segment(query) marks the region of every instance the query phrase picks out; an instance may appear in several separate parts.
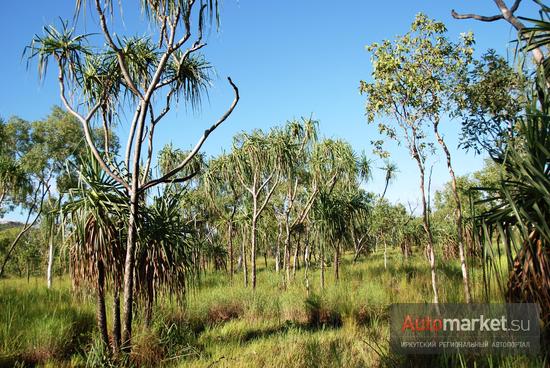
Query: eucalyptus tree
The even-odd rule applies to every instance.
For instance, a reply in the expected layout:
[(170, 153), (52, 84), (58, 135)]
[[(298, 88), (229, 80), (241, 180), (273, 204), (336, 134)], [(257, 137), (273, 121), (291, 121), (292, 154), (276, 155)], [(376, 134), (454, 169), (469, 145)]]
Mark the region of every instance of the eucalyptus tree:
[(251, 224), (250, 233), (250, 248), (251, 272), (250, 277), (252, 288), (256, 288), (256, 263), (257, 241), (257, 227), (259, 219), (282, 180), (285, 170), (290, 166), (293, 159), (292, 150), (293, 146), (284, 131), (275, 128), (267, 134), (258, 129), (250, 133), (241, 133), (234, 138), (233, 149), (231, 154), (235, 169), (235, 174), (241, 185), (248, 193), (248, 197), (251, 207), (249, 211)]
[[(57, 65), (60, 97), (65, 107), (81, 123), (87, 145), (102, 168), (111, 178), (124, 187), (129, 208), (129, 214), (124, 279), (124, 305), (123, 342), (126, 349), (130, 349), (133, 309), (135, 254), (141, 195), (147, 190), (157, 185), (175, 180), (174, 176), (189, 164), (212, 132), (228, 118), (236, 106), (239, 96), (237, 87), (228, 79), (235, 93), (235, 99), (219, 120), (206, 129), (186, 157), (168, 172), (151, 180), (149, 171), (154, 151), (153, 146), (156, 128), (179, 98), (196, 107), (209, 84), (209, 65), (198, 52), (206, 45), (202, 36), (207, 20), (218, 19), (218, 0), (164, 0), (160, 1), (146, 0), (139, 3), (146, 22), (143, 26), (157, 34), (142, 37), (122, 36), (114, 33), (111, 26), (118, 23), (116, 17), (123, 12), (114, 12), (115, 3), (111, 0), (94, 0), (93, 5), (98, 17), (98, 34), (77, 34), (74, 28), (64, 21), (59, 29), (52, 25), (45, 27), (43, 35), (36, 35), (27, 50), (31, 58), (37, 58), (40, 75), (44, 77), (49, 60)], [(117, 167), (114, 157), (108, 153), (102, 155), (92, 139), (90, 128), (95, 122), (107, 131), (114, 122), (123, 120), (125, 116), (131, 117), (123, 170)], [(85, 4), (82, 0), (77, 0), (77, 12), (81, 11)], [(99, 33), (103, 41), (94, 43)], [(83, 17), (74, 16), (74, 21), (80, 21)]]
[[(85, 153), (85, 148), (82, 144), (82, 130), (78, 121), (71, 115), (65, 112), (58, 107), (53, 107), (52, 111), (45, 119), (31, 122), (15, 117), (11, 118), (3, 127), (5, 138), (2, 150), (9, 159), (11, 170), (11, 182), (15, 184), (13, 180), (17, 177), (17, 185), (11, 187), (7, 193), (11, 204), (17, 204), (23, 207), (27, 212), (27, 219), (21, 233), (21, 237), (35, 224), (40, 222), (44, 200), (51, 203), (56, 195), (61, 198), (66, 188), (74, 179), (65, 169), (67, 163), (77, 163), (81, 154)], [(92, 138), (97, 142), (102, 141), (95, 130), (91, 130)], [(116, 151), (117, 145), (116, 136), (111, 138), (111, 149)], [(8, 261), (12, 251), (6, 254), (4, 262)], [(54, 182), (57, 193), (52, 189)], [(14, 250), (17, 242), (9, 249)], [(50, 244), (51, 252), (54, 244)], [(49, 257), (52, 262), (54, 257)]]
[(467, 150), (472, 150), (477, 154), (485, 152), (494, 159), (501, 157), (508, 137), (516, 135), (516, 121), (523, 112), (527, 101), (526, 96), (529, 80), (522, 71), (516, 71), (505, 58), (499, 55), (493, 50), (489, 50), (478, 59), (474, 59), (464, 79), (457, 87), (453, 97), (455, 110), (451, 115), (461, 120), (462, 130), (460, 140), (460, 146)]
[[(431, 121), (434, 132), (438, 137), (438, 126), (444, 101), (442, 95), (446, 93), (447, 82), (445, 77), (448, 67), (454, 71), (462, 67), (464, 57), (471, 53), (470, 45), (473, 41), (471, 35), (465, 35), (460, 43), (455, 45), (446, 40), (444, 34), (446, 30), (443, 23), (434, 21), (419, 13), (412, 24), (410, 31), (393, 42), (386, 40), (381, 43), (374, 43), (367, 48), (373, 53), (373, 83), (360, 82), (360, 91), (367, 96), (367, 116), (369, 123), (374, 122), (377, 116), (391, 117), (391, 122), (379, 121), (379, 132), (390, 139), (405, 142), (411, 156), (416, 162), (419, 170), (421, 198), (423, 213), (423, 223), (428, 239), (428, 251), (435, 304), (439, 302), (436, 274), (436, 266), (433, 237), (429, 222), (428, 206), (425, 186), (426, 164), (427, 155), (433, 151), (433, 144), (427, 136), (427, 124)], [(466, 297), (469, 301), (469, 291), (465, 262), (463, 258), (463, 274)], [(437, 139), (447, 156), (447, 161), (451, 176), (454, 176), (450, 162), (450, 156), (442, 139)], [(375, 148), (383, 154), (383, 140), (374, 142)]]

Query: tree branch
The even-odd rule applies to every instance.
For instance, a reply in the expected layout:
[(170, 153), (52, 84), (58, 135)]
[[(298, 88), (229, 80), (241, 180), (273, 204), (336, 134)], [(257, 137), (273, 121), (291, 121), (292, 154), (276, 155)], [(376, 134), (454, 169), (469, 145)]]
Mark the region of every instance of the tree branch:
[(222, 116), (218, 121), (209, 128), (205, 130), (202, 136), (197, 143), (193, 149), (188, 155), (178, 166), (161, 177), (157, 179), (150, 181), (144, 185), (140, 190), (140, 192), (145, 190), (160, 183), (164, 182), (169, 181), (168, 179), (176, 174), (186, 166), (191, 160), (199, 151), (206, 140), (210, 134), (224, 122), (231, 114), (234, 110), (240, 98), (239, 91), (237, 87), (228, 76), (228, 80), (234, 91), (235, 97), (230, 107)]
[(114, 173), (101, 157), (93, 141), (89, 128), (89, 121), (95, 114), (99, 108), (101, 103), (97, 103), (89, 112), (85, 118), (74, 110), (66, 98), (62, 65), (59, 63), (59, 74), (58, 78), (60, 87), (60, 94), (62, 101), (69, 112), (81, 122), (83, 128), (86, 141), (94, 156), (102, 168), (106, 171), (109, 176), (129, 190), (130, 188), (128, 184), (124, 180)]
[(486, 16), (479, 15), (470, 13), (471, 14), (461, 14), (457, 13), (454, 9), (452, 9), (451, 14), (454, 19), (473, 19), (486, 22), (491, 22), (505, 18), (502, 15)]
[(121, 49), (115, 44), (112, 38), (108, 29), (105, 15), (103, 10), (101, 7), (100, 0), (95, 1), (97, 11), (99, 15), (100, 19), (100, 24), (108, 44), (114, 50), (117, 55), (118, 63), (125, 81), (129, 89), (137, 96), (143, 99), (143, 95), (137, 88), (131, 78), (128, 72), (126, 65), (124, 61), (124, 56)]

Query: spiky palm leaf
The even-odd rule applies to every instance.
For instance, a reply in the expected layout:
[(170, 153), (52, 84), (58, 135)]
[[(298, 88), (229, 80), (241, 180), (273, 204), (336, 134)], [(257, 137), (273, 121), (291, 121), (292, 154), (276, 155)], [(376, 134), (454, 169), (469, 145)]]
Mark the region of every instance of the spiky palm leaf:
[[(491, 261), (486, 264), (487, 280), (494, 274), (508, 300), (518, 302), (537, 302), (542, 308), (544, 322), (550, 324), (550, 247), (550, 141), (550, 106), (545, 81), (539, 81), (539, 90), (543, 95), (541, 107), (534, 100), (528, 108), (526, 116), (518, 120), (518, 136), (508, 141), (504, 156), (500, 158), (503, 163), (503, 171), (498, 188), (482, 188), (489, 191), (490, 196), (480, 202), (492, 205), (489, 209), (476, 217), (477, 227), (484, 245), (485, 257)], [(507, 282), (500, 281), (500, 277), (507, 273), (499, 268), (501, 255), (507, 258), (509, 272)], [(494, 245), (496, 233), (502, 239)]]
[(126, 228), (127, 202), (123, 187), (106, 174), (94, 158), (90, 155), (82, 159), (82, 164), (78, 170), (78, 182), (77, 187), (68, 189), (69, 199), (62, 207), (62, 216), (67, 226), (71, 229), (67, 244), (72, 264), (71, 270), (73, 279), (77, 285), (83, 282), (95, 282), (97, 275), (97, 260), (102, 260), (106, 267), (106, 276), (114, 282), (120, 282), (122, 276), (124, 247), (124, 229)]

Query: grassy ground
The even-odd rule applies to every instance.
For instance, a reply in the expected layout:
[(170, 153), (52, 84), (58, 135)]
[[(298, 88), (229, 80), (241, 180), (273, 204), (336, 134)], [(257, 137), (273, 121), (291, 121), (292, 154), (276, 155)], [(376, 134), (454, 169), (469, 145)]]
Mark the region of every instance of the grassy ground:
[[(356, 264), (345, 258), (339, 282), (333, 279), (331, 267), (327, 268), (325, 291), (319, 289), (319, 270), (310, 271), (310, 294), (308, 298), (303, 269), (298, 272), (294, 281), (287, 289), (283, 289), (281, 276), (272, 271), (274, 265), (259, 263), (258, 288), (255, 292), (242, 286), (242, 275), (238, 274), (231, 283), (225, 274), (210, 273), (202, 278), (200, 286), (190, 293), (184, 303), (164, 297), (157, 305), (153, 327), (146, 330), (138, 315), (131, 361), (137, 366), (206, 367), (339, 367), (392, 366), (480, 366), (539, 367), (544, 365), (542, 358), (532, 357), (478, 358), (473, 360), (461, 357), (405, 358), (388, 353), (388, 305), (399, 302), (429, 302), (431, 298), (431, 285), (426, 261), (416, 257), (404, 264), (399, 254), (391, 253), (385, 270), (382, 254), (374, 254)], [(0, 281), (0, 366), (29, 365), (80, 367), (106, 364), (95, 334), (93, 298), (71, 296), (70, 283), (67, 279), (57, 280), (53, 291), (47, 291), (43, 280), (6, 279)], [(438, 272), (442, 302), (462, 302), (460, 266), (453, 261), (440, 264)], [(475, 292), (480, 299), (481, 274), (475, 271), (472, 276)]]

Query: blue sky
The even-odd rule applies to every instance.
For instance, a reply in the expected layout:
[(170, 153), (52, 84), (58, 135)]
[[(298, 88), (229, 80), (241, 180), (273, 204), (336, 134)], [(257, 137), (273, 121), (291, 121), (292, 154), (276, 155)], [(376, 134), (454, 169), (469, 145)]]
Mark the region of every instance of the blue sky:
[[(183, 149), (191, 148), (204, 129), (217, 119), (231, 103), (232, 92), (225, 78), (230, 75), (240, 89), (241, 100), (233, 115), (210, 137), (203, 149), (210, 156), (230, 148), (233, 135), (239, 131), (257, 128), (267, 129), (295, 118), (312, 116), (320, 122), (321, 135), (348, 140), (356, 151), (372, 152), (369, 142), (377, 137), (376, 127), (367, 125), (364, 113), (364, 98), (358, 92), (359, 80), (370, 80), (370, 56), (364, 46), (370, 43), (392, 38), (407, 31), (416, 13), (422, 12), (447, 24), (450, 38), (456, 40), (461, 32), (474, 31), (477, 55), (491, 47), (504, 55), (514, 55), (508, 42), (516, 37), (513, 30), (506, 22), (483, 23), (471, 20), (453, 20), (450, 14), (451, 9), (488, 15), (497, 13), (492, 0), (445, 1), (437, 0), (362, 1), (284, 0), (223, 0), (221, 10), (221, 28), (219, 32), (210, 32), (204, 54), (217, 70), (214, 84), (199, 113), (188, 112), (183, 105), (167, 117), (159, 127), (155, 144), (158, 149), (169, 142)], [(60, 104), (56, 80), (51, 74), (40, 84), (34, 65), (28, 70), (20, 55), (35, 33), (40, 33), (43, 25), (72, 17), (74, 1), (49, 0), (5, 1), (0, 16), (0, 35), (4, 51), (0, 61), (0, 115), (4, 118), (16, 115), (28, 120), (45, 118), (54, 104)], [(388, 190), (387, 196), (391, 201), (416, 202), (418, 198), (417, 169), (404, 147), (393, 145), (390, 151), (401, 172)], [(443, 132), (454, 153), (457, 174), (472, 172), (482, 166), (482, 158), (457, 150), (459, 121), (445, 121)], [(127, 34), (145, 35), (150, 30), (137, 20), (140, 15), (131, 9), (124, 9), (124, 26), (118, 30)], [(445, 164), (441, 158), (434, 166), (432, 188), (437, 190), (449, 179)], [(366, 186), (369, 191), (381, 192), (383, 188), (383, 172), (375, 169), (373, 181)], [(536, 6), (525, 0), (517, 13), (536, 17)], [(85, 29), (95, 31), (95, 18), (89, 9)], [(124, 122), (118, 129), (124, 143), (128, 126)], [(11, 214), (5, 218), (20, 218), (19, 214)], [(138, 1), (125, 1), (126, 6)]]

